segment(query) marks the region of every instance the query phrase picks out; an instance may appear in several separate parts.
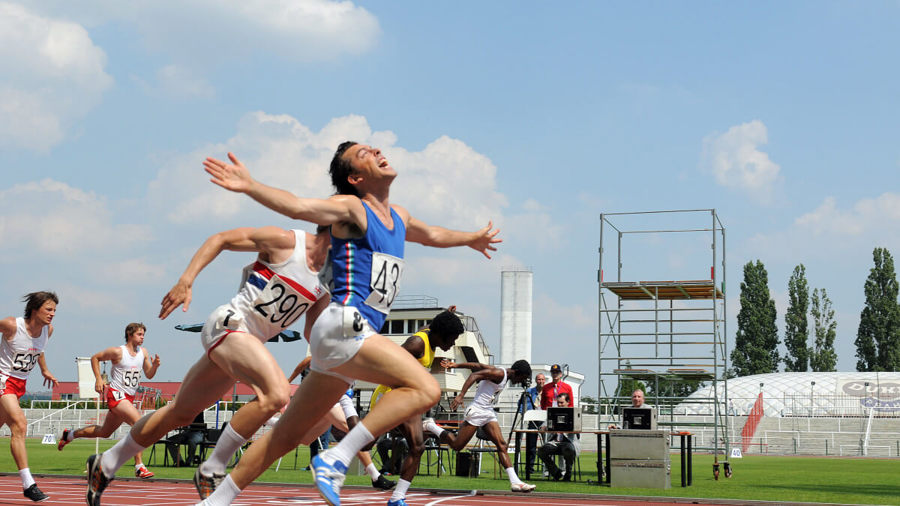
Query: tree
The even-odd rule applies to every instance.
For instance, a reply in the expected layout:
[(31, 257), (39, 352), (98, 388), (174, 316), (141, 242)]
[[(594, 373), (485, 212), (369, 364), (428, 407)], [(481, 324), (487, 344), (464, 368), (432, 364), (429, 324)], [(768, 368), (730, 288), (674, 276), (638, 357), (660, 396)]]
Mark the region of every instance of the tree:
[(900, 306), (898, 306), (898, 286), (892, 256), (886, 248), (875, 248), (873, 252), (874, 265), (865, 283), (865, 305), (861, 313), (856, 341), (857, 371), (900, 371)]
[(810, 367), (812, 371), (821, 372), (836, 371), (837, 356), (833, 346), (836, 335), (836, 323), (834, 319), (834, 311), (825, 289), (822, 289), (814, 289), (811, 304), (810, 313), (813, 319), (815, 342), (810, 354)]
[(738, 328), (735, 340), (735, 347), (731, 355), (733, 370), (739, 376), (776, 372), (780, 361), (777, 347), (779, 343), (776, 324), (777, 314), (774, 300), (770, 296), (766, 269), (761, 261), (749, 262), (744, 266), (744, 279), (741, 284), (740, 307), (738, 315)]
[(580, 401), (580, 405), (582, 408), (582, 412), (586, 414), (598, 414), (599, 412), (598, 408), (599, 404), (599, 399), (586, 395), (581, 397)]
[(807, 314), (809, 302), (808, 284), (806, 279), (804, 264), (796, 266), (789, 280), (789, 304), (785, 316), (785, 329), (784, 342), (787, 349), (787, 354), (784, 359), (785, 371), (792, 372), (804, 372), (808, 370), (810, 350), (808, 343), (809, 337)]

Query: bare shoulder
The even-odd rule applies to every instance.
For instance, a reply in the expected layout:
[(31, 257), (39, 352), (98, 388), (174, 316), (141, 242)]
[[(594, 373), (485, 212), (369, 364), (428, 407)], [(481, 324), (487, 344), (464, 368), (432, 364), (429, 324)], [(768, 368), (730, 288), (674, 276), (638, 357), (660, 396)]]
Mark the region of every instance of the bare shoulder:
[(5, 338), (10, 339), (15, 335), (17, 326), (16, 325), (16, 318), (12, 316), (6, 318), (0, 319), (0, 330)]
[(408, 224), (410, 219), (410, 215), (407, 209), (397, 204), (391, 204), (391, 208), (400, 216), (404, 224)]
[(122, 348), (118, 346), (114, 346), (105, 349), (95, 354), (98, 360), (105, 361), (120, 362), (122, 358)]

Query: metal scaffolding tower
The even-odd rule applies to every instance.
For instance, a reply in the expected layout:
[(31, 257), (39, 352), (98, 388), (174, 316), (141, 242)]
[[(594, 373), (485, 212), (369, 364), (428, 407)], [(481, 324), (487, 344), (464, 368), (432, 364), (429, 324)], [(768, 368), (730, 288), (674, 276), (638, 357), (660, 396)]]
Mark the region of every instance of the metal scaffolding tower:
[[(643, 382), (651, 392), (646, 401), (659, 409), (659, 425), (705, 427), (712, 428), (713, 434), (709, 445), (696, 448), (729, 454), (729, 436), (726, 422), (727, 388), (725, 381), (727, 367), (725, 273), (725, 230), (714, 209), (700, 209), (601, 214), (598, 282), (599, 286), (599, 396), (621, 405), (630, 405), (630, 392), (621, 391), (624, 385), (634, 384), (631, 380)], [(713, 418), (700, 417), (694, 422), (674, 419), (674, 406), (701, 383), (712, 383), (711, 398), (691, 401), (708, 404)], [(641, 279), (671, 278), (676, 264), (686, 263), (682, 255), (694, 268), (690, 270), (693, 280), (646, 281)], [(604, 260), (608, 263), (615, 258), (614, 281), (604, 270)], [(610, 247), (610, 235), (615, 235), (615, 255), (605, 255), (606, 248)], [(702, 277), (709, 266), (709, 279), (696, 280), (698, 265)], [(706, 247), (711, 247), (711, 265), (704, 260)], [(625, 241), (641, 235), (638, 247)], [(669, 263), (658, 260), (659, 255), (669, 255)], [(623, 246), (629, 247), (627, 265)], [(661, 227), (651, 226), (659, 221), (668, 225)], [(623, 279), (623, 269), (627, 267), (627, 279)], [(701, 250), (692, 254), (690, 247)], [(685, 226), (670, 228), (673, 223)], [(721, 385), (724, 398), (719, 394)]]

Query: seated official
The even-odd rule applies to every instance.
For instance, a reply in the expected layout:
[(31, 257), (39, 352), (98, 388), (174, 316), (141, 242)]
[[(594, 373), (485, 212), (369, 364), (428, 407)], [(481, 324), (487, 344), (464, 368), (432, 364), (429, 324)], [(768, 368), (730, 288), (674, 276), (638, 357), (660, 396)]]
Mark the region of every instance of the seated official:
[[(644, 402), (644, 392), (640, 389), (636, 389), (631, 396), (632, 403), (631, 408), (652, 408), (652, 406)], [(625, 424), (621, 423), (618, 425), (612, 424), (607, 427), (610, 429), (617, 429), (621, 428)]]
[[(575, 460), (580, 452), (580, 440), (578, 434), (570, 433), (552, 433), (547, 435), (547, 440), (538, 450), (537, 454), (545, 465), (551, 477), (555, 480), (571, 481), (572, 472)], [(571, 401), (569, 394), (565, 392), (560, 392), (557, 397), (558, 407), (570, 407)], [(554, 461), (555, 455), (562, 455), (565, 466), (565, 472), (561, 471)], [(541, 425), (541, 430), (547, 430), (547, 424)]]
[[(192, 465), (195, 461), (199, 461), (199, 456), (197, 456), (197, 448), (204, 439), (207, 431), (207, 426), (204, 419), (204, 412), (201, 411), (195, 418), (190, 425), (179, 428), (179, 433), (171, 437), (167, 438), (166, 446), (176, 466), (180, 467)], [(179, 449), (179, 445), (188, 445), (186, 462), (181, 456)]]

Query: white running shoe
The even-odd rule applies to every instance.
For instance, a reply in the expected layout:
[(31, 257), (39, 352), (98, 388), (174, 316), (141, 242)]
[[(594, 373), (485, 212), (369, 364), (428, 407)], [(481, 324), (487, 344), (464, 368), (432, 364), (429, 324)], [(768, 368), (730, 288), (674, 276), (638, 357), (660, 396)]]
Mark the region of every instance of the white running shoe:
[(511, 489), (513, 492), (517, 492), (526, 493), (533, 491), (536, 487), (535, 485), (522, 482), (512, 484)]

